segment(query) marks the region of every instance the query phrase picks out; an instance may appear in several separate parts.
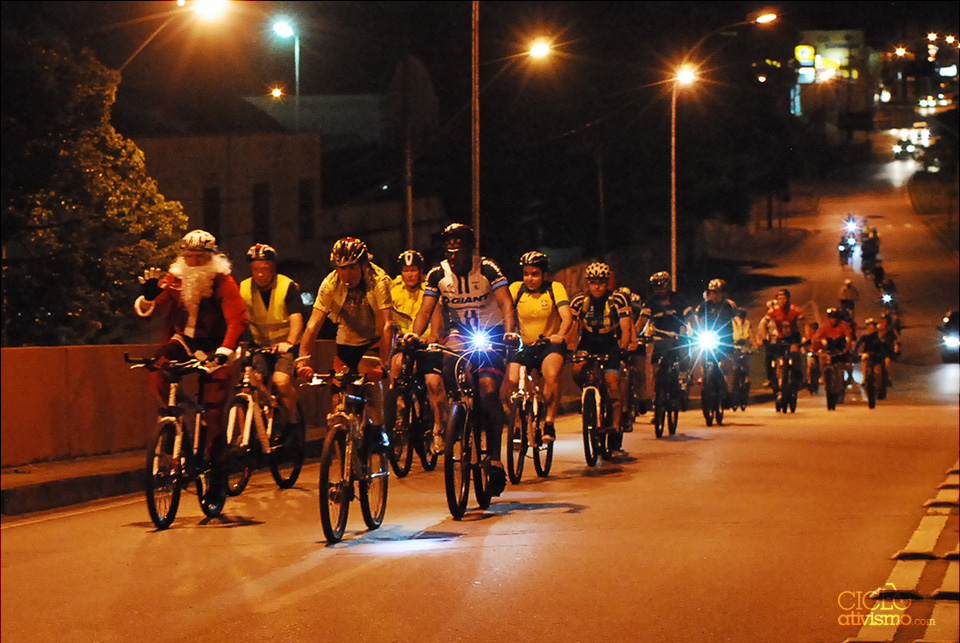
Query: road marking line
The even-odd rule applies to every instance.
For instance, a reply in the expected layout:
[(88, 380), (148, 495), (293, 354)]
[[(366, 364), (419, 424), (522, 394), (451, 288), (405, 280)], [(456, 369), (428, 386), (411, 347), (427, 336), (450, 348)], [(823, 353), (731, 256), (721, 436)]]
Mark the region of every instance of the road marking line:
[(940, 601), (935, 604), (923, 637), (918, 643), (945, 643), (957, 641), (957, 634), (960, 629), (960, 612), (954, 602)]
[(958, 460), (946, 473), (948, 474), (946, 475), (956, 474), (960, 474), (960, 460)]
[(934, 594), (934, 598), (940, 600), (956, 600), (960, 599), (960, 561), (953, 560), (949, 563), (945, 577), (941, 586)]
[(892, 558), (896, 559), (919, 558), (936, 558), (934, 551), (937, 542), (948, 521), (948, 516), (928, 516), (922, 518), (919, 525), (911, 537), (905, 548), (896, 553)]
[(944, 507), (956, 507), (960, 506), (960, 489), (941, 489), (934, 498), (929, 500), (924, 503), (925, 507), (937, 506)]
[(927, 564), (926, 560), (907, 559), (909, 560), (898, 560), (893, 569), (885, 585), (871, 592), (870, 596), (876, 600), (891, 598), (902, 597), (909, 594), (914, 598), (921, 598), (916, 589)]
[(844, 643), (883, 643), (893, 641), (903, 615), (902, 611), (892, 611), (889, 605), (879, 602), (873, 607), (864, 624), (861, 628), (856, 637), (847, 639)]
[[(33, 525), (76, 516), (79, 516), (142, 502), (142, 497), (136, 497), (138, 498), (106, 503), (66, 513), (58, 513), (40, 518), (32, 519), (27, 519), (7, 524), (0, 525), (0, 530), (4, 530)], [(58, 511), (57, 507), (46, 511)], [(143, 493), (139, 491), (138, 496)], [(98, 502), (95, 500), (89, 502)]]

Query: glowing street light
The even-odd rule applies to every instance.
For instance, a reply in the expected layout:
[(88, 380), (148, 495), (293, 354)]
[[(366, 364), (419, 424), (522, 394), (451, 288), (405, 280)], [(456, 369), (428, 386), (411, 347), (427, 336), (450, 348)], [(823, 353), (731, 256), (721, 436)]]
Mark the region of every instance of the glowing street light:
[(534, 58), (543, 58), (549, 55), (551, 50), (551, 47), (549, 42), (543, 39), (539, 39), (533, 43), (529, 51), (529, 55)]
[(300, 126), (300, 40), (299, 33), (295, 31), (292, 23), (286, 20), (279, 20), (273, 24), (274, 33), (283, 38), (294, 38), (295, 78), (295, 129), (299, 132)]
[(229, 0), (194, 0), (188, 4), (185, 0), (178, 0), (177, 4), (180, 9), (172, 11), (167, 19), (139, 46), (119, 68), (118, 71), (123, 71), (146, 46), (178, 16), (183, 15), (185, 11), (192, 11), (200, 22), (211, 22), (219, 19), (229, 10)]

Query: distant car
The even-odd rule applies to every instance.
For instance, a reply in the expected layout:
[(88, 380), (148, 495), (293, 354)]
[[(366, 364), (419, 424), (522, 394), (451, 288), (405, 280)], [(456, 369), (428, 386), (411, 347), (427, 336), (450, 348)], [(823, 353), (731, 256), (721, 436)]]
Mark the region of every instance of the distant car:
[(896, 160), (906, 160), (915, 158), (915, 156), (917, 149), (914, 143), (907, 139), (902, 139), (892, 147)]
[(941, 334), (942, 343), (941, 347), (942, 359), (944, 363), (951, 362), (960, 361), (960, 311), (952, 310), (944, 316), (942, 325), (936, 327)]

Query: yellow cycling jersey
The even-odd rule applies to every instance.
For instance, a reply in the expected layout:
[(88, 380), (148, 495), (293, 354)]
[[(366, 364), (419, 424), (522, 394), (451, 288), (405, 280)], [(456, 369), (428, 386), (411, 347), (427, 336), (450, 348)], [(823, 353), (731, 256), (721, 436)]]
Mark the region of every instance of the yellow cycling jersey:
[(562, 321), (557, 308), (563, 305), (569, 305), (568, 295), (563, 285), (556, 281), (544, 283), (538, 291), (531, 291), (520, 281), (512, 283), (509, 287), (510, 294), (515, 304), (519, 326), (519, 332), (523, 344), (528, 345), (537, 341), (541, 335), (548, 336), (555, 334), (559, 331)]
[(391, 287), (391, 296), (393, 303), (392, 317), (400, 335), (412, 331), (413, 325), (421, 307), (424, 291), (422, 282), (417, 289), (411, 291), (405, 287), (400, 276), (393, 280)]

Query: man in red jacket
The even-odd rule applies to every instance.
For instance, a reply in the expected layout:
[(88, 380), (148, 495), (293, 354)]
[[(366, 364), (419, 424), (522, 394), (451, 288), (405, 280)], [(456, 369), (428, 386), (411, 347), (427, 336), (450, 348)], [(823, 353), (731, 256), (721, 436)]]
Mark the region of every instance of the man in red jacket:
[[(201, 379), (202, 398), (206, 407), (207, 453), (213, 464), (217, 478), (209, 490), (215, 494), (225, 493), (225, 478), (218, 466), (226, 456), (225, 425), (225, 406), (229, 398), (232, 369), (227, 365), (248, 322), (247, 309), (237, 284), (232, 276), (230, 263), (226, 256), (217, 251), (215, 237), (206, 231), (195, 230), (186, 234), (180, 242), (180, 255), (165, 274), (157, 268), (148, 269), (140, 279), (144, 294), (137, 299), (134, 306), (138, 316), (147, 317), (157, 313), (163, 316), (162, 344), (156, 356), (173, 361), (179, 361), (194, 357), (204, 361), (210, 359), (219, 363), (220, 367)], [(151, 378), (152, 389), (161, 399), (165, 399), (169, 383), (161, 371), (156, 371)]]

